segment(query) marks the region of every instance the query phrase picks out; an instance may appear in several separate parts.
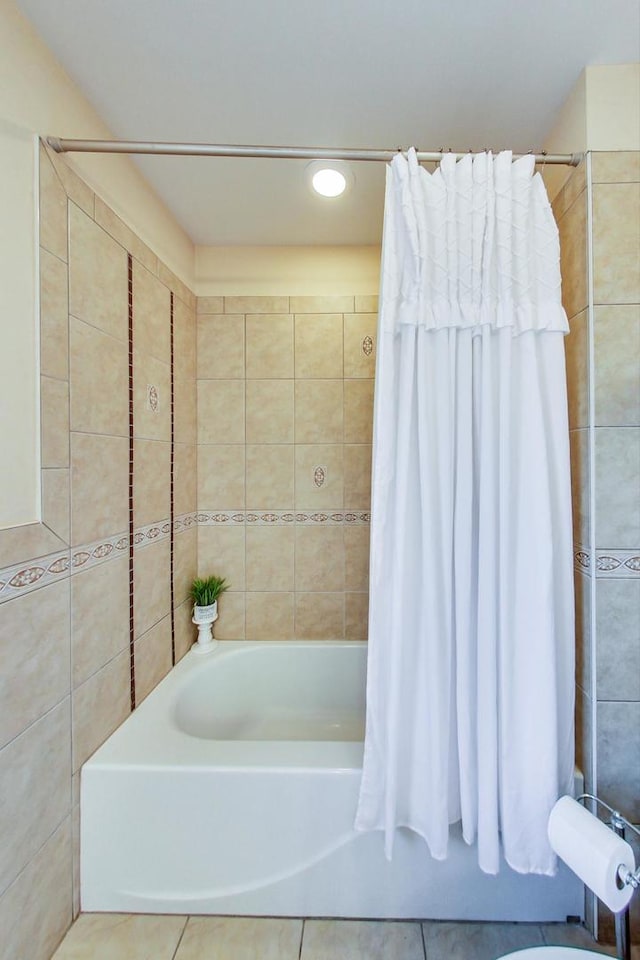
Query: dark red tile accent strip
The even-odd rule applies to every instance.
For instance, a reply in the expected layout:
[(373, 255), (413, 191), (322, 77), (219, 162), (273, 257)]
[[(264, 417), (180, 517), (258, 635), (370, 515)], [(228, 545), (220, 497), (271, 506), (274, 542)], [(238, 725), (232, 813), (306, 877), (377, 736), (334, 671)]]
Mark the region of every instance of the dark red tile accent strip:
[(170, 295), (170, 604), (171, 626), (171, 644), (172, 666), (176, 661), (175, 634), (174, 583), (174, 489), (175, 467), (175, 429), (174, 406), (174, 294), (171, 290)]
[(133, 500), (134, 460), (134, 399), (133, 346), (134, 310), (133, 287), (133, 263), (131, 254), (128, 254), (128, 389), (129, 411), (129, 444), (128, 489), (129, 543), (129, 641), (130, 663), (130, 696), (131, 710), (134, 711), (136, 706), (135, 679), (135, 655), (134, 606), (134, 504)]

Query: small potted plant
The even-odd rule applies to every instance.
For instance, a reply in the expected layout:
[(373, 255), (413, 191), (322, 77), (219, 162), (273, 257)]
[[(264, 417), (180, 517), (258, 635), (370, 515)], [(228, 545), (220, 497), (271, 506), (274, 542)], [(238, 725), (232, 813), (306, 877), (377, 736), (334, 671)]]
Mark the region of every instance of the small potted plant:
[(217, 598), (230, 587), (225, 578), (214, 576), (204, 578), (196, 578), (192, 584), (190, 596), (194, 603), (193, 612), (193, 619), (195, 623), (213, 622), (217, 617)]
[(230, 587), (225, 578), (210, 576), (206, 578), (197, 578), (193, 581), (190, 593), (190, 597), (194, 603), (192, 621), (198, 628), (198, 640), (194, 645), (193, 650), (197, 653), (205, 653), (214, 649), (217, 644), (212, 635), (212, 624), (218, 618), (217, 605), (217, 598)]

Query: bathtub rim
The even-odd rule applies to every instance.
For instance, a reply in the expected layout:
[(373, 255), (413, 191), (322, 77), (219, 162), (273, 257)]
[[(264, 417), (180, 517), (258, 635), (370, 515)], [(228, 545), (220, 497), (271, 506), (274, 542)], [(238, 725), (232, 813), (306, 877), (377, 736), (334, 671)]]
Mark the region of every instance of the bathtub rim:
[(268, 641), (224, 640), (206, 658), (190, 650), (83, 765), (83, 771), (101, 768), (121, 769), (127, 766), (147, 770), (192, 769), (237, 771), (242, 769), (279, 771), (302, 770), (361, 775), (364, 741), (282, 741), (216, 740), (196, 737), (183, 731), (176, 725), (174, 717), (177, 698), (196, 672), (213, 669), (224, 660), (267, 650), (320, 649), (328, 651), (353, 648), (366, 651), (367, 641)]

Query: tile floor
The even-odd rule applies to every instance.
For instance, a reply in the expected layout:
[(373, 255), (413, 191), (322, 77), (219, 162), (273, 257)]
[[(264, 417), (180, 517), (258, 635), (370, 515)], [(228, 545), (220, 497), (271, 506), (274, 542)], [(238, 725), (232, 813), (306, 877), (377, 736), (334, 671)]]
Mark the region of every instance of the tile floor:
[[(128, 915), (122, 914), (82, 914), (73, 925), (55, 954), (53, 960), (426, 960), (493, 960), (510, 951), (543, 944), (561, 944), (599, 950), (604, 955), (615, 956), (614, 948), (595, 944), (583, 928), (558, 924), (521, 924), (377, 921), (221, 917)], [(640, 946), (635, 946), (632, 960), (640, 960)]]

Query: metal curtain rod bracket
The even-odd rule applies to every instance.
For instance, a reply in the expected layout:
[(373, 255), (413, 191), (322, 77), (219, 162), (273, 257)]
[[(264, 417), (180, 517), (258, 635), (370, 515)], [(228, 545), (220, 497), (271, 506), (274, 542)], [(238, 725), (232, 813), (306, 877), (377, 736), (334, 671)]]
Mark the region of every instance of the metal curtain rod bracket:
[[(367, 161), (391, 161), (400, 150), (370, 149), (320, 148), (281, 146), (233, 145), (193, 143), (152, 142), (119, 140), (93, 140), (71, 139), (48, 136), (45, 141), (56, 153), (73, 152), (189, 156), (232, 157), (287, 159)], [(576, 166), (583, 160), (583, 153), (563, 154), (543, 154), (535, 154), (536, 163)], [(420, 162), (439, 162), (446, 153), (442, 151), (429, 152), (417, 151), (417, 157)], [(514, 159), (531, 154), (514, 154)], [(460, 158), (466, 154), (452, 154)]]

